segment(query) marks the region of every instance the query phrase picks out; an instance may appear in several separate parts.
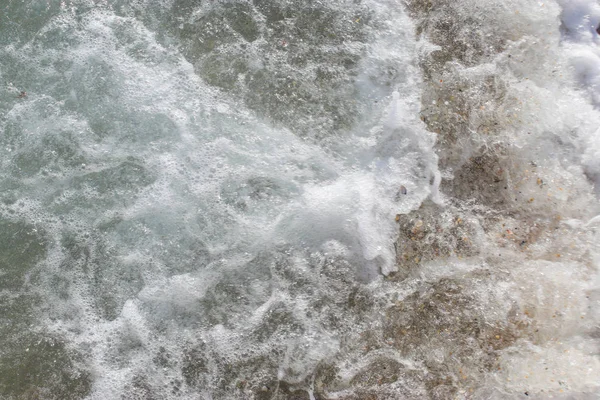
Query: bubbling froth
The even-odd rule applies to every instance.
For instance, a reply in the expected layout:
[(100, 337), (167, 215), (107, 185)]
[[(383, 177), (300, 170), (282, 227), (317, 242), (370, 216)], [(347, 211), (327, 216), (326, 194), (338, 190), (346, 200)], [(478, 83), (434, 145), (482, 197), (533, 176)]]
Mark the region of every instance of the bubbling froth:
[[(9, 5), (1, 17), (0, 36), (15, 39), (1, 46), (0, 73), (9, 84), (0, 99), (0, 273), (0, 359), (0, 398), (190, 398), (223, 399), (505, 398), (523, 396), (593, 395), (598, 389), (598, 264), (598, 199), (592, 188), (597, 175), (598, 122), (592, 69), (598, 33), (584, 24), (596, 24), (596, 5), (586, 1), (533, 3), (522, 1), (406, 2), (403, 7), (389, 0), (335, 1), (324, 4), (291, 0), (265, 0), (200, 3), (186, 0), (143, 1), (66, 1), (59, 6)], [(34, 9), (39, 17), (17, 27), (16, 20)], [(32, 359), (40, 366), (24, 379)]]

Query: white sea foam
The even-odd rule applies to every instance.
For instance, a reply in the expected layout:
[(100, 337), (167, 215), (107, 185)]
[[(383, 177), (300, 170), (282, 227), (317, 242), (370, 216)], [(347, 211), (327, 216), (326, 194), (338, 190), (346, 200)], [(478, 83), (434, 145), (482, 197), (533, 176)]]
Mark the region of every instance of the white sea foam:
[[(586, 0), (576, 1), (558, 1), (562, 8), (561, 19), (564, 28), (562, 46), (566, 55), (573, 69), (574, 76), (578, 83), (581, 90), (586, 93), (591, 102), (596, 108), (600, 106), (600, 36), (597, 31), (600, 26), (600, 6), (596, 1)], [(583, 162), (588, 172), (595, 181), (596, 187), (600, 187), (600, 131), (596, 128), (598, 121), (593, 117), (592, 121), (582, 121), (589, 124), (588, 132), (582, 139), (582, 145), (585, 149), (583, 156)], [(591, 112), (584, 113), (584, 119), (589, 119)]]
[[(46, 305), (32, 309), (42, 323), (33, 330), (60, 339), (92, 381), (86, 398), (287, 398), (304, 392), (307, 398), (425, 398), (517, 396), (527, 392), (535, 396), (596, 393), (600, 368), (597, 344), (599, 287), (598, 202), (590, 188), (600, 185), (600, 37), (600, 8), (595, 1), (463, 1), (441, 9), (424, 20), (458, 24), (455, 46), (465, 55), (433, 67), (427, 58), (444, 47), (416, 37), (416, 24), (395, 1), (370, 1), (362, 3), (339, 1), (313, 6), (291, 2), (224, 2), (193, 7), (184, 1), (64, 2), (61, 9), (48, 8), (35, 29), (0, 49), (0, 74), (11, 83), (1, 96), (0, 177), (0, 221), (29, 224), (47, 239), (44, 255), (19, 289), (37, 294)], [(455, 192), (444, 193), (442, 180), (459, 182), (459, 172), (483, 148), (502, 148), (507, 195), (489, 194), (487, 180), (465, 199)], [(428, 108), (449, 109), (460, 95), (431, 89), (456, 84), (467, 92), (457, 143), (446, 147), (427, 126)], [(411, 242), (425, 253), (468, 243), (471, 253), (405, 260), (398, 251), (398, 225), (409, 218)], [(514, 201), (509, 208), (494, 209), (495, 196)], [(423, 216), (428, 207), (435, 207), (429, 220)], [(481, 194), (489, 203), (474, 201)]]

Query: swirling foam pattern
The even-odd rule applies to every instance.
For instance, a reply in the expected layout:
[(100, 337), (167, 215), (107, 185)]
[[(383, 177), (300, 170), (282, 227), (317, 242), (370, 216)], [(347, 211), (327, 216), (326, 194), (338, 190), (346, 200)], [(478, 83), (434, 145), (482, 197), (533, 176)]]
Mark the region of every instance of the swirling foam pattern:
[(0, 399), (495, 399), (518, 398), (594, 398), (600, 385), (598, 243), (600, 131), (598, 5), (592, 1), (404, 0), (251, 0), (6, 0), (0, 7), (0, 228)]

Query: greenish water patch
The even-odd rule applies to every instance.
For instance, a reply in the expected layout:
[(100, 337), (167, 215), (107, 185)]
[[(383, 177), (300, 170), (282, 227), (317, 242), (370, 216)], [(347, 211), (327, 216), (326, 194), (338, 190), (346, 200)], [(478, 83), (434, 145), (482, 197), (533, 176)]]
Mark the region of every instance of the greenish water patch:
[(97, 209), (103, 207), (109, 208), (118, 205), (126, 205), (134, 202), (138, 194), (146, 187), (152, 184), (156, 179), (154, 174), (135, 158), (132, 157), (114, 166), (109, 166), (105, 168), (75, 176), (71, 180), (59, 185), (60, 189), (53, 192), (48, 198), (48, 203), (54, 212), (64, 215), (76, 210)]
[(121, 191), (134, 191), (139, 188), (151, 184), (154, 180), (152, 174), (141, 165), (134, 161), (125, 161), (114, 167), (110, 167), (97, 172), (92, 172), (79, 177), (74, 178), (73, 183), (74, 189), (80, 190), (88, 188), (95, 191), (100, 195), (109, 195)]
[(47, 240), (41, 232), (34, 226), (26, 223), (9, 221), (0, 217), (0, 290), (18, 290), (22, 287), (27, 273), (34, 267), (37, 262), (46, 256)]
[(59, 132), (61, 131), (43, 136), (40, 141), (32, 146), (24, 147), (20, 152), (16, 154), (13, 160), (13, 173), (26, 177), (32, 176), (40, 172), (45, 174), (52, 173), (59, 173), (63, 171), (67, 168), (75, 168), (85, 164), (86, 160), (79, 147), (79, 145), (72, 132)]
[(43, 302), (36, 291), (39, 281), (35, 276), (36, 264), (46, 257), (49, 241), (46, 233), (27, 223), (0, 218), (0, 298), (0, 398), (12, 400), (55, 399), (79, 399), (84, 397), (90, 389), (91, 381), (89, 373), (79, 370), (75, 365), (76, 355), (67, 350), (63, 343), (46, 336), (35, 329), (37, 316)]
[(15, 44), (20, 44), (29, 40), (54, 16), (60, 12), (60, 1), (31, 1), (25, 2), (18, 0), (6, 0), (0, 7), (0, 45)]
[(267, 0), (215, 3), (207, 7), (185, 0), (175, 1), (172, 7), (170, 32), (181, 41), (181, 51), (194, 66), (197, 73), (210, 84), (233, 93), (240, 93), (248, 107), (292, 129), (298, 134), (321, 137), (347, 129), (355, 123), (358, 107), (354, 99), (356, 67), (363, 54), (373, 23), (371, 11), (358, 1), (346, 8), (329, 7), (297, 1), (284, 2)]
[(2, 353), (0, 361), (0, 396), (5, 399), (16, 400), (72, 400), (85, 398), (91, 387), (91, 377), (89, 373), (77, 369), (73, 360), (75, 357), (65, 347), (63, 343), (45, 337), (28, 333), (24, 336), (12, 342), (13, 349)]

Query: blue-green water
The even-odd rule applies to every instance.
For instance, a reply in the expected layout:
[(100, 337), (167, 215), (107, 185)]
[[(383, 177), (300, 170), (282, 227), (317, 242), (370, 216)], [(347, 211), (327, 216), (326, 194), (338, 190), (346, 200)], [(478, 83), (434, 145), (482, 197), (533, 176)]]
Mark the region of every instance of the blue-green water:
[(0, 5), (0, 293), (0, 399), (464, 399), (547, 398), (593, 398), (598, 391), (599, 355), (597, 194), (600, 113), (595, 107), (594, 64), (597, 42), (595, 28), (600, 19), (593, 2), (464, 1), (341, 1), (255, 0), (251, 1), (125, 0), (5, 0)]

